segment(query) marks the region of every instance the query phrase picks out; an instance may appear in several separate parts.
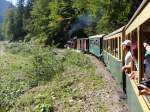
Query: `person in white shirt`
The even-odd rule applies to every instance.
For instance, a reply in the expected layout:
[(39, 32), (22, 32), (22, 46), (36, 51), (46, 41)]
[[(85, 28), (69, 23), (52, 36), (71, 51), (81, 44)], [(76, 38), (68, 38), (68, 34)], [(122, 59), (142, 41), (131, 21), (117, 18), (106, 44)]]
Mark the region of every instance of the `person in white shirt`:
[(125, 61), (124, 59), (125, 64), (122, 68), (122, 71), (126, 72), (124, 73), (128, 73), (132, 70), (131, 69), (132, 55), (130, 49), (131, 45), (131, 41), (129, 40), (125, 40), (122, 44), (123, 49), (125, 53)]

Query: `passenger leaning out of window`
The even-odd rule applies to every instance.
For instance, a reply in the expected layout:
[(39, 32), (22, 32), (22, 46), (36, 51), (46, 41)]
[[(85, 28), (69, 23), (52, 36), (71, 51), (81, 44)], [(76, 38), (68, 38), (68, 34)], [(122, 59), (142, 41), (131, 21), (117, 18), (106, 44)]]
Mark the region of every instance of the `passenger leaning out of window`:
[[(150, 80), (150, 45), (145, 42), (143, 43), (144, 49), (144, 80)], [(132, 69), (134, 64), (135, 68), (136, 69), (132, 70), (131, 74), (131, 77), (133, 80), (138, 73), (138, 48), (136, 43), (135, 43), (131, 45), (131, 49), (132, 59)]]
[(141, 95), (150, 95), (150, 45), (145, 42), (143, 43), (144, 49), (144, 81), (141, 82), (139, 86), (142, 88), (139, 92)]
[(131, 47), (131, 51), (132, 57), (131, 66), (132, 70), (130, 71), (132, 71), (130, 75), (129, 73), (129, 77), (132, 79), (137, 79), (138, 75), (138, 52), (137, 43), (135, 42), (136, 43), (132, 43)]
[[(142, 82), (141, 80), (141, 83), (137, 86), (143, 89), (138, 90), (140, 91), (138, 92), (142, 95), (150, 95), (150, 45), (145, 42), (143, 43), (144, 49), (144, 77)], [(132, 71), (130, 77), (130, 78), (135, 79), (138, 74), (138, 60), (137, 62), (138, 58), (138, 50), (136, 42), (135, 44), (133, 44), (131, 45), (132, 61), (132, 65), (134, 64), (136, 69), (134, 70), (136, 71)]]
[(132, 57), (130, 49), (131, 45), (131, 41), (129, 40), (125, 40), (122, 44), (123, 50), (125, 53), (125, 61), (124, 59), (125, 64), (122, 68), (122, 72), (123, 71), (126, 73), (130, 73), (131, 71), (131, 65)]

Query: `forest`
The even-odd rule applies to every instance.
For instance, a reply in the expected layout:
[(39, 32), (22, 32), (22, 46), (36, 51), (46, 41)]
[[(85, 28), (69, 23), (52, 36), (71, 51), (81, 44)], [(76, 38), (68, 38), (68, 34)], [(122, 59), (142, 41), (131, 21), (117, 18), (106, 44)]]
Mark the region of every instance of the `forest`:
[(83, 38), (92, 35), (106, 33), (110, 32), (125, 25), (130, 19), (142, 0), (83, 0), (85, 1), (77, 0), (17, 0), (17, 6), (12, 5), (7, 9), (3, 23), (0, 29), (1, 40), (8, 40), (11, 42), (23, 41), (24, 42), (30, 42), (34, 44), (55, 45), (59, 47), (63, 47), (66, 42), (75, 36), (79, 38)]

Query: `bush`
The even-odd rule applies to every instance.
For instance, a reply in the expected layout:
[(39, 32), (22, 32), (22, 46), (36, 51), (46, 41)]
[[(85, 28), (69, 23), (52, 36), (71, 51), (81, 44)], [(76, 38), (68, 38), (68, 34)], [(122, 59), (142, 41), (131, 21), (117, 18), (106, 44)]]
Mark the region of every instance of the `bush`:
[(68, 65), (72, 65), (77, 66), (83, 68), (88, 68), (92, 66), (92, 65), (89, 59), (88, 60), (88, 56), (87, 58), (84, 54), (80, 53), (72, 52), (73, 51), (69, 51), (66, 53), (65, 60), (65, 64)]
[(53, 49), (47, 48), (39, 48), (39, 49), (38, 53), (35, 53), (33, 57), (33, 61), (34, 71), (39, 80), (50, 80), (52, 77), (53, 76), (56, 74), (58, 74), (62, 72), (63, 71), (63, 67), (62, 60), (60, 60), (57, 58), (56, 57), (53, 51), (51, 50)]
[(11, 45), (7, 46), (7, 51), (13, 54), (22, 54), (23, 55), (30, 54), (34, 51), (35, 47), (25, 43), (12, 43), (14, 44), (9, 44)]

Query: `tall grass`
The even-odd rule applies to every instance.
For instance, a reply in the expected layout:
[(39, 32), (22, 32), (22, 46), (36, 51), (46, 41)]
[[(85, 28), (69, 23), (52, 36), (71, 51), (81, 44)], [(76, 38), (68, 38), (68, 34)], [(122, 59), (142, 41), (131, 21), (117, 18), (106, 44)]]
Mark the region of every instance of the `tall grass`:
[(34, 46), (22, 43), (15, 43), (17, 44), (12, 44), (8, 46), (7, 47), (6, 52), (4, 56), (0, 57), (0, 83), (0, 108), (6, 111), (13, 107), (17, 99), (20, 96), (30, 89), (39, 85), (43, 82), (47, 82), (50, 81), (53, 76), (57, 74), (61, 74), (63, 72), (63, 68), (62, 61), (58, 58), (55, 56), (55, 52), (53, 52), (53, 48), (49, 47), (41, 46)]
[[(14, 112), (21, 111), (34, 112), (32, 111), (39, 112), (52, 112), (54, 108), (53, 103), (57, 100), (63, 100), (68, 97), (75, 95), (80, 95), (80, 90), (74, 93), (70, 86), (78, 81), (84, 82), (86, 86), (85, 91), (99, 87), (102, 83), (102, 81), (97, 79), (95, 75), (95, 69), (88, 58), (84, 54), (80, 53), (73, 52), (69, 50), (61, 50), (61, 52), (52, 47), (38, 46), (34, 46), (27, 44), (20, 44), (17, 43), (7, 46), (6, 52), (4, 56), (0, 57), (0, 65), (3, 67), (0, 67), (0, 111), (8, 111)], [(90, 86), (90, 83), (95, 84)], [(84, 75), (79, 76), (83, 73)], [(65, 107), (68, 108), (70, 107)]]

